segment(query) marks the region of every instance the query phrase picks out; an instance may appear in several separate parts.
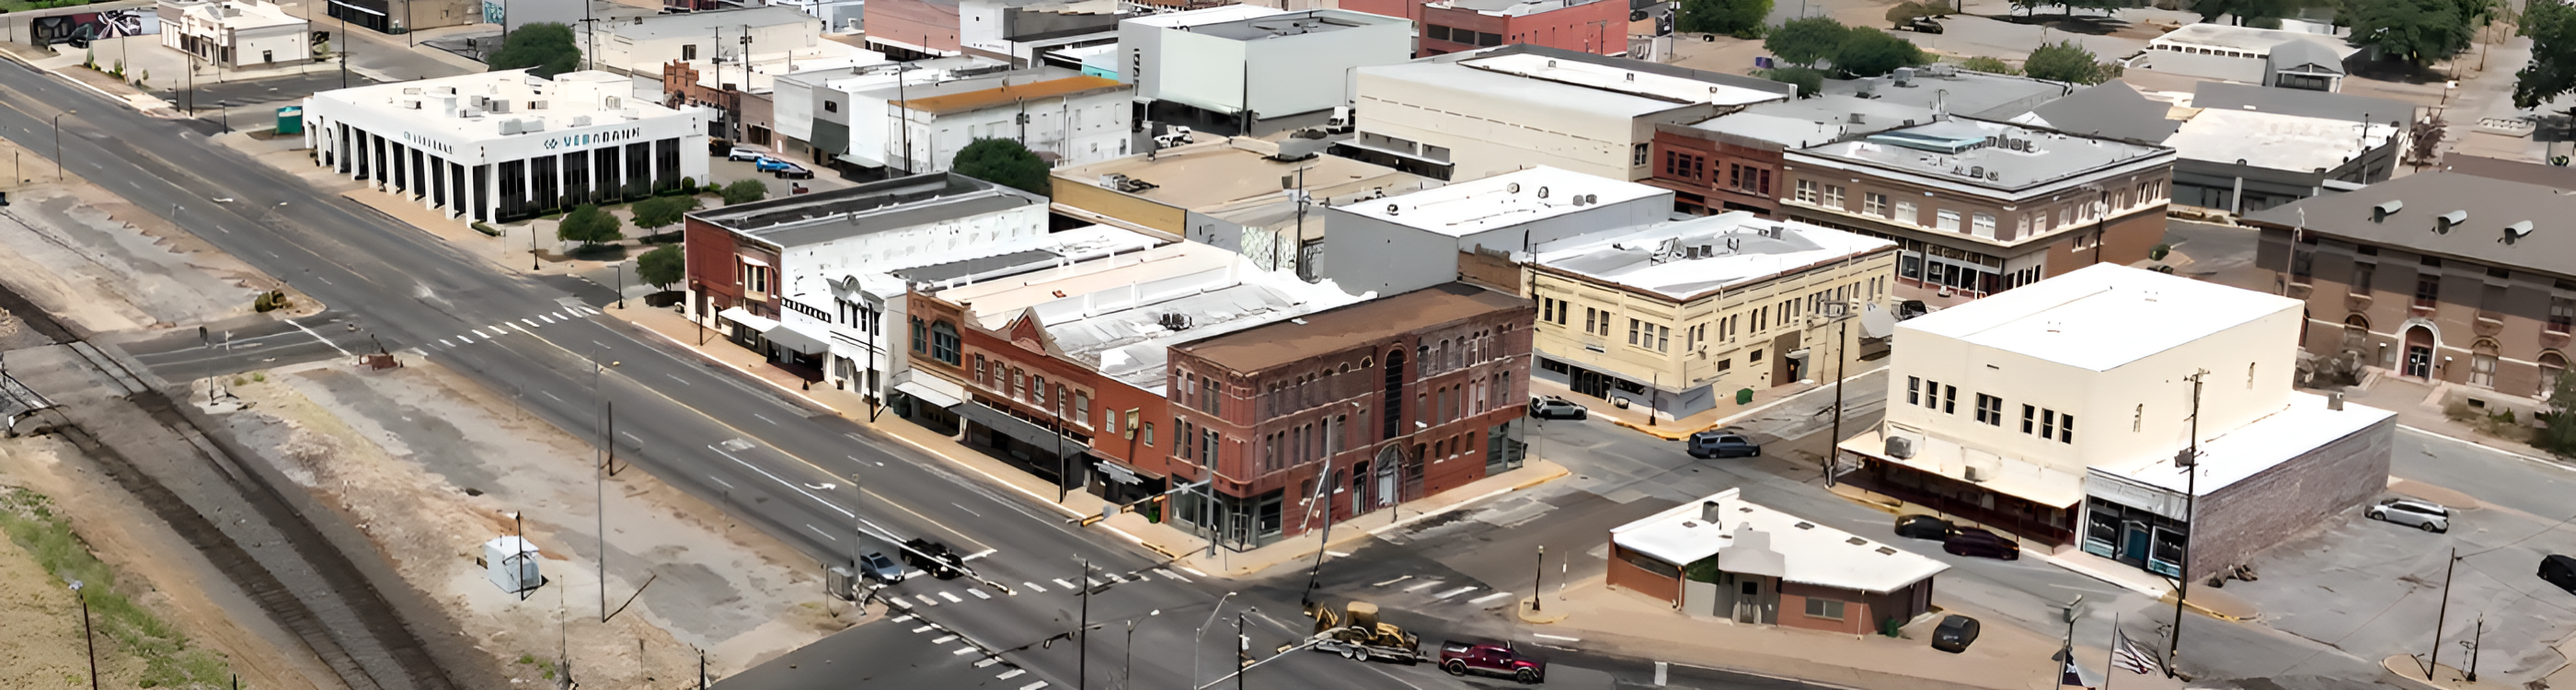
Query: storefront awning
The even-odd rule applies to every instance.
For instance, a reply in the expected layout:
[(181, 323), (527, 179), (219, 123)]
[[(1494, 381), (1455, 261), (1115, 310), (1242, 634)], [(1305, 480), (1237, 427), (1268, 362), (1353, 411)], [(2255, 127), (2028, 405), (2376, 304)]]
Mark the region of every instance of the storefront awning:
[(779, 327), (779, 322), (764, 317), (756, 316), (738, 307), (723, 309), (717, 316), (721, 319), (734, 322), (754, 331), (763, 333)]
[(1001, 434), (1028, 444), (1044, 448), (1055, 448), (1059, 442), (1068, 453), (1089, 448), (1086, 444), (1000, 410), (980, 404), (970, 403), (958, 406), (955, 410), (960, 416), (985, 426)]
[(823, 338), (807, 332), (799, 327), (782, 324), (775, 328), (763, 331), (763, 336), (772, 343), (801, 354), (816, 355), (828, 351), (829, 347)]
[(894, 389), (933, 406), (943, 409), (955, 408), (962, 404), (960, 400), (914, 381), (905, 381), (895, 385)]
[(1135, 485), (1150, 481), (1159, 483), (1167, 479), (1164, 475), (1128, 466), (1114, 459), (1102, 455), (1097, 465), (1102, 474), (1111, 480), (1122, 484)]
[(882, 168), (887, 166), (882, 162), (852, 153), (844, 153), (833, 156), (839, 161), (869, 168)]

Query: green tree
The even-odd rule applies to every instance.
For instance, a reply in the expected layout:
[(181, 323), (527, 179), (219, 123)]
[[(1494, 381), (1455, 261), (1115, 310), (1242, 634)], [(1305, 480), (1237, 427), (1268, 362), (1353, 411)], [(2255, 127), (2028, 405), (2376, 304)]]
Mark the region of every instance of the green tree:
[(1782, 62), (1795, 65), (1814, 66), (1819, 60), (1833, 59), (1851, 30), (1830, 17), (1809, 17), (1789, 20), (1769, 33), (1763, 47)]
[(577, 207), (569, 213), (558, 223), (557, 232), (559, 240), (580, 242), (584, 247), (623, 239), (622, 228), (624, 222), (614, 215), (600, 209), (595, 205), (585, 204)]
[(632, 208), (635, 224), (640, 228), (651, 230), (670, 226), (681, 221), (685, 213), (697, 209), (700, 203), (699, 199), (692, 195), (676, 195), (655, 197), (633, 204)]
[(721, 198), (727, 205), (757, 201), (765, 198), (769, 192), (768, 187), (758, 179), (741, 179), (723, 187), (720, 193)]
[(2560, 96), (2576, 90), (2576, 6), (2555, 2), (2531, 3), (2522, 18), (2519, 33), (2533, 40), (2531, 60), (2517, 73), (2513, 101), (2517, 108), (2535, 108)]
[(2045, 44), (2034, 50), (2024, 61), (2023, 74), (2033, 78), (2082, 84), (2097, 84), (2112, 78), (2111, 67), (2098, 62), (2094, 54), (2070, 40), (2054, 44)]
[(582, 56), (570, 29), (562, 23), (542, 22), (521, 26), (510, 33), (502, 47), (487, 57), (488, 71), (497, 71), (530, 68), (533, 75), (548, 78), (578, 69)]
[(1783, 67), (1761, 71), (1758, 76), (1778, 82), (1796, 85), (1796, 98), (1804, 98), (1813, 96), (1820, 92), (1825, 75), (1821, 70), (1804, 67)]
[[(2548, 403), (2540, 414), (2545, 418), (2545, 426), (2534, 435), (2535, 445), (2561, 456), (2576, 456), (2576, 375), (2562, 372), (2551, 383), (2551, 392)], [(2536, 9), (2543, 3), (2533, 3), (2532, 7)]]
[(684, 277), (685, 261), (682, 246), (674, 244), (661, 246), (640, 256), (637, 261), (636, 274), (639, 280), (662, 290), (668, 290), (670, 286), (677, 283)]
[(1849, 30), (1848, 35), (1833, 56), (1834, 67), (1845, 74), (1854, 77), (1873, 77), (1888, 74), (1898, 68), (1931, 63), (1931, 58), (1913, 43), (1872, 27), (1857, 27)]
[(1934, 16), (1932, 9), (1912, 0), (1908, 0), (1891, 6), (1884, 15), (1893, 27), (1901, 28), (1914, 19), (1924, 17)]
[(977, 139), (961, 149), (952, 161), (951, 170), (956, 173), (1042, 195), (1049, 194), (1049, 166), (1034, 153), (1018, 142), (1010, 139)]
[(2017, 75), (2021, 73), (2019, 69), (1997, 58), (1986, 56), (1975, 56), (1963, 60), (1959, 65), (1962, 69), (1993, 74), (2010, 75)]
[(1774, 4), (1772, 0), (1681, 0), (1677, 20), (1679, 30), (1689, 32), (1743, 35), (1759, 30)]
[(2396, 59), (2417, 65), (2426, 65), (2462, 52), (2469, 46), (2474, 31), (2470, 18), (2462, 13), (2463, 6), (2459, 0), (2349, 0), (2338, 17), (2351, 29), (2347, 42), (2351, 45), (2375, 49), (2379, 56)]

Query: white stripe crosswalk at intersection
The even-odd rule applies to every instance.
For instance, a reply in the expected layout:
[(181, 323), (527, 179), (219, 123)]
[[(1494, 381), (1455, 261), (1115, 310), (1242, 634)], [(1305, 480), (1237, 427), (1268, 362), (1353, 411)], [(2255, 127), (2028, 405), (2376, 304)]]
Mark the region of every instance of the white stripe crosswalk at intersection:
[(1153, 572), (1173, 580), (1183, 582), (1190, 582), (1191, 580), (1185, 576), (1182, 576), (1169, 570), (1157, 568)]
[(947, 600), (951, 603), (959, 603), (963, 601), (961, 598), (950, 592), (943, 591), (938, 593), (939, 596)]
[(990, 599), (990, 596), (980, 589), (971, 589), (967, 592), (979, 599)]
[(1075, 589), (1074, 585), (1066, 580), (1061, 578), (1051, 580), (1060, 587), (1066, 589)]
[(543, 321), (547, 324), (552, 324), (558, 320), (550, 315), (539, 315), (539, 319)]
[(1044, 593), (1046, 589), (1034, 582), (1024, 582), (1023, 584), (1026, 589), (1036, 593)]
[(998, 675), (996, 679), (1001, 679), (1006, 680), (1027, 673), (1024, 669), (1013, 668)]
[(1019, 690), (1038, 690), (1045, 687), (1048, 684), (1044, 681), (1039, 681), (1021, 687)]
[(929, 596), (924, 595), (914, 596), (914, 599), (928, 606), (934, 606), (938, 605), (937, 600)]

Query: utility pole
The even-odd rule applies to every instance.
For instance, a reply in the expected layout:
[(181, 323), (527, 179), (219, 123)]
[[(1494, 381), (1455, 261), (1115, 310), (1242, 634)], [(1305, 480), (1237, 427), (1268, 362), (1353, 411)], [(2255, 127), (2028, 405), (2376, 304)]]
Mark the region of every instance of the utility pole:
[(1831, 427), (1828, 440), (1824, 465), (1824, 483), (1829, 488), (1836, 485), (1839, 461), (1840, 428), (1844, 409), (1844, 379), (1847, 374), (1848, 328), (1849, 322), (1847, 317), (1838, 327), (1837, 346), (1837, 365), (1834, 385), (1835, 395)]
[(1540, 594), (1543, 580), (1545, 547), (1541, 544), (1537, 549), (1537, 565), (1534, 571), (1532, 606), (1533, 612), (1538, 612), (1542, 610)]
[(2453, 547), (2446, 565), (2444, 589), (2441, 602), (2437, 612), (2437, 623), (2434, 631), (2431, 655), (2426, 667), (2426, 678), (2429, 682), (2439, 668), (2439, 659), (2442, 629), (2446, 623), (2447, 611), (2452, 579), (2458, 561), (2457, 548)]
[[(1322, 497), (1315, 501), (1321, 505), (1324, 521), (1315, 564), (1310, 572), (1310, 580), (1301, 599), (1301, 607), (1313, 607), (1312, 595), (1319, 587), (1320, 569), (1329, 550), (1330, 532), (1333, 522), (1330, 487), (1333, 479), (1332, 472), (1328, 468), (1320, 474), (1317, 493)], [(1214, 532), (1210, 532), (1211, 545), (1214, 540)]]
[(1081, 588), (1080, 621), (1077, 629), (1078, 643), (1077, 690), (1087, 689), (1087, 640), (1089, 628), (1088, 617), (1088, 604), (1093, 588), (1088, 575), (1093, 571), (1086, 557), (1081, 560), (1083, 570), (1078, 581)]
[(91, 683), (94, 690), (100, 690), (101, 686), (95, 652), (95, 642), (90, 613), (85, 596), (81, 592), (85, 584), (79, 580), (74, 580), (67, 584), (81, 604), (84, 627), (84, 633), (90, 670)]
[[(2192, 385), (2192, 410), (2189, 427), (2189, 446), (2175, 459), (2175, 464), (2186, 473), (2186, 507), (2184, 519), (2186, 530), (2195, 530), (2196, 506), (2197, 449), (2198, 441), (2197, 433), (2203, 385), (2207, 370), (2197, 370), (2190, 378)], [(2175, 667), (2179, 659), (2179, 642), (2190, 579), (2191, 531), (2186, 531), (2183, 539), (2181, 560), (2177, 583), (2175, 610), (2168, 650), (2168, 658), (2163, 670), (2170, 679), (2178, 674)]]
[(604, 515), (605, 511), (604, 493), (605, 461), (607, 446), (614, 441), (612, 436), (607, 435), (604, 393), (600, 386), (600, 376), (603, 369), (594, 350), (591, 356), (594, 372), (593, 386), (595, 399), (602, 402), (602, 410), (599, 414), (602, 430), (601, 442), (595, 453), (594, 480), (595, 486), (595, 528), (598, 542), (598, 558), (597, 568), (600, 620), (603, 624), (608, 620), (607, 597), (605, 582), (608, 552), (605, 547)]
[(1250, 661), (1249, 642), (1248, 636), (1244, 634), (1245, 613), (1254, 609), (1247, 607), (1237, 612), (1236, 628), (1238, 641), (1238, 669), (1234, 674), (1236, 681), (1236, 690), (1243, 690), (1244, 684), (1244, 677)]
[(2466, 680), (2473, 682), (2477, 680), (2477, 669), (2480, 651), (2482, 647), (2483, 621), (2483, 613), (2481, 612), (2474, 629), (2472, 640), (2467, 644), (2468, 652), (2471, 657), (2470, 666), (2466, 674)]

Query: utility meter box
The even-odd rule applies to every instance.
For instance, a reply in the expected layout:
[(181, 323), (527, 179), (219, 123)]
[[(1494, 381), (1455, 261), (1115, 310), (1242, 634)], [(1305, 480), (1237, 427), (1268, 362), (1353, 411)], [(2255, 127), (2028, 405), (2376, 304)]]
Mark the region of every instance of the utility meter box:
[(485, 543), (483, 560), (487, 570), (487, 579), (507, 593), (516, 594), (535, 589), (544, 583), (537, 561), (539, 550), (521, 536), (502, 536)]

